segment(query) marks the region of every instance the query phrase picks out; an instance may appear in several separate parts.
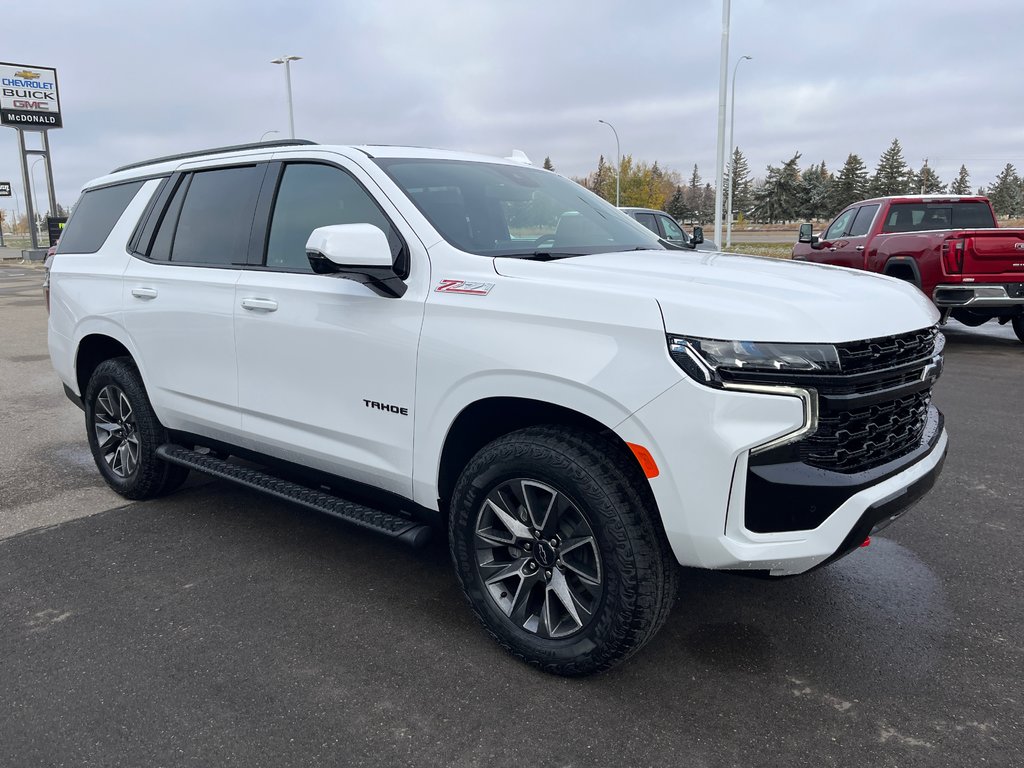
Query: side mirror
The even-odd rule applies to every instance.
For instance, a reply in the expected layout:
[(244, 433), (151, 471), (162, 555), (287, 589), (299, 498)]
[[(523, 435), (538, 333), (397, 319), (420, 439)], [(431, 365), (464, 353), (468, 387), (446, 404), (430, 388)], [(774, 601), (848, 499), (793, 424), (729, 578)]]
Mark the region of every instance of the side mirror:
[(306, 243), (306, 251), (312, 270), (318, 274), (332, 275), (364, 284), (379, 295), (396, 299), (404, 294), (406, 286), (394, 271), (391, 247), (384, 232), (372, 224), (358, 223), (319, 227), (312, 232)]
[(704, 243), (704, 237), (703, 230), (701, 226), (694, 226), (693, 228), (691, 241), (694, 246)]
[(811, 223), (805, 223), (800, 225), (799, 229), (798, 242), (805, 244), (812, 244), (817, 242), (817, 238), (813, 235), (813, 227)]

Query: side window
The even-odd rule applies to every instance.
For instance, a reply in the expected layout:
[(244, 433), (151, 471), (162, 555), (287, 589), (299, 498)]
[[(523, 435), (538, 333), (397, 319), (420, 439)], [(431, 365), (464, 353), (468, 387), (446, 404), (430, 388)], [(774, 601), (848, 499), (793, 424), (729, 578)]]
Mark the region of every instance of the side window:
[(635, 212), (634, 217), (637, 221), (660, 237), (660, 233), (658, 229), (657, 223), (653, 214), (642, 212)]
[(861, 207), (858, 211), (849, 232), (849, 236), (854, 237), (866, 235), (870, 229), (873, 220), (879, 208), (879, 204), (875, 204)]
[(141, 188), (144, 182), (141, 181), (86, 191), (76, 205), (72, 215), (63, 231), (58, 248), (58, 253), (96, 253), (102, 246), (129, 204)]
[(286, 166), (278, 189), (270, 226), (265, 263), (270, 268), (311, 272), (305, 246), (312, 231), (318, 227), (336, 224), (369, 223), (378, 227), (385, 233), (392, 248), (392, 256), (401, 272), (400, 257), (404, 252), (404, 245), (398, 233), (370, 195), (350, 174), (336, 167), (310, 163), (297, 163)]
[(847, 231), (857, 209), (851, 208), (840, 215), (832, 224), (827, 231), (824, 237), (824, 241), (832, 241), (841, 238)]
[(161, 261), (169, 261), (175, 231), (181, 211), (185, 195), (189, 185), (190, 177), (186, 176), (180, 182), (169, 204), (164, 212), (155, 237), (146, 256), (151, 259)]
[[(154, 247), (165, 237), (165, 229), (173, 227), (170, 246), (170, 261), (221, 266), (245, 263), (257, 195), (266, 166), (247, 166), (196, 172), (192, 175), (187, 188), (178, 190), (158, 233)], [(183, 197), (175, 227), (172, 215), (180, 193)]]
[(665, 239), (674, 242), (685, 243), (687, 240), (682, 230), (674, 220), (668, 216), (659, 216), (658, 219), (661, 224), (664, 234)]

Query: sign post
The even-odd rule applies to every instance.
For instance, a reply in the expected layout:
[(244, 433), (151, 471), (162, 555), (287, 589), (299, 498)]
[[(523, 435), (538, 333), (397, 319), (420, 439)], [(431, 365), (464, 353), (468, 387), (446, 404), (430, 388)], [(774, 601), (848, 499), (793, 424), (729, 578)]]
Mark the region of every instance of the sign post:
[[(23, 186), (25, 193), (27, 214), (33, 250), (39, 248), (39, 238), (28, 164), (28, 155), (38, 155), (44, 158), (48, 184), (49, 214), (55, 217), (57, 210), (47, 129), (63, 127), (56, 70), (52, 68), (39, 67), (0, 62), (0, 125), (14, 128), (18, 130)], [(25, 131), (42, 132), (42, 149), (30, 149), (26, 146)]]
[[(0, 197), (10, 197), (12, 193), (11, 184), (9, 181), (0, 181)], [(4, 215), (3, 208), (0, 208), (0, 248), (5, 247), (3, 232)]]

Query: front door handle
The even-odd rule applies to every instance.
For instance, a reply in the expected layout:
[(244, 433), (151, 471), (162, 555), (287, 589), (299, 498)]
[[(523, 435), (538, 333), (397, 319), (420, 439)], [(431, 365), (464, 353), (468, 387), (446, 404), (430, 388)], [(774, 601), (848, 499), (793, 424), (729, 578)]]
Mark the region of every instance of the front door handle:
[(275, 300), (263, 298), (250, 297), (242, 299), (241, 305), (245, 310), (256, 311), (272, 312), (278, 310), (278, 304)]
[(157, 297), (158, 293), (156, 289), (145, 287), (136, 287), (131, 289), (131, 293), (134, 297), (145, 300), (154, 299)]
[(828, 249), (832, 252), (835, 252), (837, 249), (837, 247), (833, 246)]
[(864, 245), (859, 245), (855, 247), (857, 251), (864, 251), (865, 247)]

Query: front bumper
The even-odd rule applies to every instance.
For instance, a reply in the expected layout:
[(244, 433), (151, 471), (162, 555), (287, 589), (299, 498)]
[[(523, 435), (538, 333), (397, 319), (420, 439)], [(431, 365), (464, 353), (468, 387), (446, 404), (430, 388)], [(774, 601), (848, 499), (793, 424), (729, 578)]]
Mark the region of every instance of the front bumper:
[(1024, 282), (1020, 283), (990, 284), (963, 283), (939, 285), (934, 289), (932, 297), (937, 307), (942, 308), (973, 307), (980, 308), (994, 308), (1024, 305)]
[[(751, 449), (800, 427), (805, 417), (799, 398), (714, 390), (684, 380), (618, 426), (616, 431), (626, 440), (649, 448), (662, 473), (650, 481), (669, 542), (680, 564), (705, 568), (767, 571), (776, 576), (806, 572), (856, 548), (873, 530), (890, 523), (924, 495), (940, 472), (949, 440), (936, 410), (916, 449), (893, 462), (853, 476), (815, 470), (805, 475), (796, 468), (783, 465), (751, 466)], [(748, 502), (777, 509), (783, 516), (788, 513), (786, 493), (797, 492), (807, 508), (820, 507), (820, 514), (807, 529), (777, 524), (768, 532), (752, 530), (747, 521)], [(758, 487), (767, 474), (772, 484)]]

